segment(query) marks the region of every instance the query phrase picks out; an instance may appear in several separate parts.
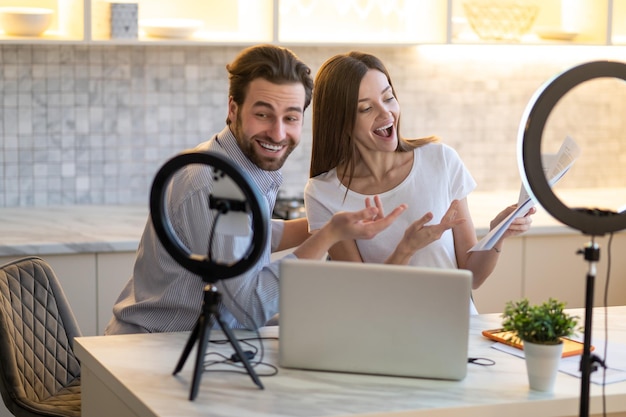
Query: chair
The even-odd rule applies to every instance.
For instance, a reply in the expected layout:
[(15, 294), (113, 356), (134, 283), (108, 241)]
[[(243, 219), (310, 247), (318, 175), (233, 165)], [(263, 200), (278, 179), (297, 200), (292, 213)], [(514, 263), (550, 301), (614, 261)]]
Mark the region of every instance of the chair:
[(16, 417), (65, 416), (72, 417), (81, 415), (80, 363), (74, 354), (72, 345), (74, 337), (81, 336), (79, 327), (58, 280), (51, 267), (43, 260), (37, 257), (26, 257), (0, 266), (0, 389), (4, 403), (10, 412)]

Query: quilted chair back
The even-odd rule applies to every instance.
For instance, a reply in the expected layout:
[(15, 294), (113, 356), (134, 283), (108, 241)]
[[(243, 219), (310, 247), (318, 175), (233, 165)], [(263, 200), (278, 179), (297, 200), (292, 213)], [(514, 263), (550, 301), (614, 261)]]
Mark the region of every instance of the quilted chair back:
[(73, 351), (72, 345), (74, 337), (81, 336), (79, 327), (58, 280), (51, 267), (42, 259), (35, 257), (27, 257), (0, 266), (0, 389), (5, 406), (17, 417), (60, 416), (77, 417), (81, 415), (80, 364)]

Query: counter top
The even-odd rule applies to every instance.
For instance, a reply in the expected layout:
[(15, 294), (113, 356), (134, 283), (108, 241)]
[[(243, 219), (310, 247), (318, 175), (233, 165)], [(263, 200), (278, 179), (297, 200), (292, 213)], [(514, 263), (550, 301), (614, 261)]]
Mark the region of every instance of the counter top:
[(149, 212), (148, 207), (138, 206), (77, 206), (0, 208), (0, 212), (0, 256), (66, 254), (81, 253), (136, 251)]
[[(133, 251), (137, 248), (149, 211), (148, 206), (119, 206), (77, 205), (72, 206), (0, 208), (0, 256), (33, 255)], [(468, 199), (475, 227), (480, 237), (487, 232), (491, 219), (506, 206), (515, 203), (519, 193), (515, 191), (506, 192), (473, 192)], [(588, 207), (594, 204), (602, 207), (615, 209), (626, 204), (626, 188), (625, 189), (576, 190), (564, 193), (560, 198), (570, 206), (581, 206)], [(574, 234), (579, 232), (564, 225), (555, 219), (541, 207), (533, 217), (533, 226), (526, 235)]]

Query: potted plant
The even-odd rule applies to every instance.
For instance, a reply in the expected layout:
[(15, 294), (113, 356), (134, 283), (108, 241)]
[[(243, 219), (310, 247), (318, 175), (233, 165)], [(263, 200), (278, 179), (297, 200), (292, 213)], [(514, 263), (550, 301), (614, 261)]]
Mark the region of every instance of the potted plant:
[(502, 316), (503, 320), (503, 329), (522, 341), (525, 356), (530, 388), (539, 391), (552, 391), (562, 353), (563, 343), (562, 338), (572, 336), (578, 329), (578, 317), (570, 315), (564, 311), (565, 304), (551, 297), (549, 300), (537, 305), (531, 305), (527, 298), (514, 302), (507, 302)]

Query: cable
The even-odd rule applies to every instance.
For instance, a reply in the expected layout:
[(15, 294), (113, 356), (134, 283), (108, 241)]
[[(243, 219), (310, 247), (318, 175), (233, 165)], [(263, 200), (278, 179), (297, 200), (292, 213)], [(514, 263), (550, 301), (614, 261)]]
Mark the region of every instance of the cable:
[(495, 365), (495, 361), (491, 359), (482, 357), (471, 357), (469, 358), (468, 359), (468, 363), (483, 366), (491, 366)]
[[(256, 367), (256, 365), (264, 365), (273, 369), (272, 373), (258, 376), (272, 376), (278, 373), (278, 369), (274, 366), (268, 363), (263, 362), (265, 354), (263, 340), (257, 328), (253, 330), (256, 335), (256, 338), (238, 339), (239, 341), (244, 343), (254, 349), (251, 353), (251, 357), (247, 358), (251, 366)], [(236, 366), (241, 367), (239, 358), (236, 358), (236, 354), (231, 355), (230, 359), (216, 352), (210, 352), (205, 355), (205, 371), (208, 365), (209, 366), (219, 363), (225, 364), (227, 363)], [(207, 255), (209, 260), (212, 260), (212, 246), (218, 221), (219, 221), (221, 214), (225, 214), (228, 210), (224, 211), (218, 210), (211, 228), (208, 245)], [(237, 301), (232, 295), (228, 287), (223, 285), (224, 290), (234, 305), (245, 317), (247, 321), (254, 322), (252, 318), (249, 314)], [(213, 354), (220, 355), (225, 360), (206, 363), (206, 357)], [(247, 342), (250, 340), (256, 340), (260, 341), (260, 348), (259, 348)], [(251, 360), (255, 357), (259, 350), (260, 350), (260, 358), (256, 361)], [(214, 343), (219, 343), (219, 341), (211, 341)], [(226, 339), (223, 343), (228, 342)]]
[(604, 349), (602, 389), (602, 398), (603, 416), (606, 416), (606, 375), (607, 367), (606, 363), (608, 354), (608, 313), (608, 295), (611, 269), (612, 253), (612, 244), (614, 235), (614, 231), (609, 234), (608, 245), (607, 268), (603, 298), (604, 318), (603, 316), (604, 324), (604, 341), (605, 339)]
[(219, 220), (222, 213), (221, 211), (217, 211), (217, 215), (216, 215), (210, 231), (208, 244), (207, 255), (209, 261), (213, 261), (212, 254), (212, 247), (216, 226)]
[[(230, 357), (218, 352), (209, 352), (205, 356), (204, 370), (214, 372), (229, 372), (244, 373), (243, 371), (231, 369), (209, 369), (210, 367), (220, 365), (227, 365), (234, 368), (243, 369), (241, 362), (236, 353), (233, 353)], [(240, 342), (248, 346), (251, 350), (243, 351), (252, 366), (256, 368), (259, 366), (264, 366), (271, 369), (267, 372), (259, 375), (259, 376), (270, 377), (278, 374), (278, 368), (272, 364), (260, 360), (256, 361), (253, 360), (259, 350), (258, 347), (251, 343), (251, 341), (259, 341), (262, 348), (263, 344), (263, 340), (279, 340), (275, 337), (254, 337), (238, 339)], [(218, 339), (216, 340), (211, 340), (210, 343), (223, 344), (228, 343), (228, 340), (222, 339)], [(207, 361), (206, 359), (212, 356), (216, 356), (221, 359)]]

